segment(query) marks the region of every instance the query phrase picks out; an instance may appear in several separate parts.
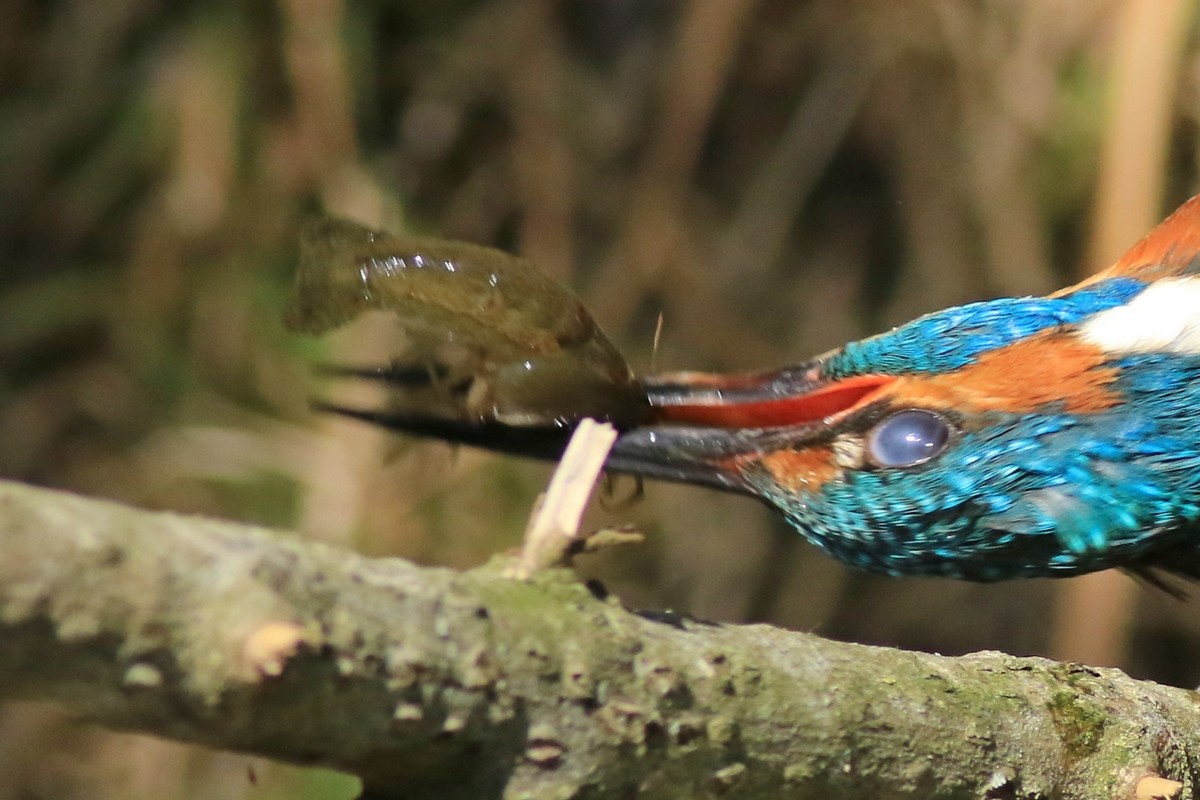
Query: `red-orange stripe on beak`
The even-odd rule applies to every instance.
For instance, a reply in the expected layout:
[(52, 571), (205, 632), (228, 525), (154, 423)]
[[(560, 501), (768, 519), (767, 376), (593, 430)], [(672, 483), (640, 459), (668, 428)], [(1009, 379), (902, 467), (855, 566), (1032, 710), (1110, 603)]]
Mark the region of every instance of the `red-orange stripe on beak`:
[(665, 422), (702, 425), (720, 428), (753, 428), (790, 426), (815, 422), (850, 411), (865, 404), (884, 387), (896, 379), (891, 376), (866, 375), (843, 379), (802, 394), (748, 402), (730, 402), (692, 403), (659, 406), (655, 410), (658, 419)]

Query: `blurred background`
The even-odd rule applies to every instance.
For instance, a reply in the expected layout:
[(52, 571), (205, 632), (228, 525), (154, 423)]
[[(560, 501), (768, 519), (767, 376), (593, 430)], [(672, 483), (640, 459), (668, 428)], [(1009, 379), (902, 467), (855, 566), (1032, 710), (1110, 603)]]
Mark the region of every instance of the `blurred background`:
[[(388, 229), (438, 234), (519, 251), (577, 290), (636, 368), (744, 370), (790, 363), (941, 307), (986, 297), (1047, 292), (1106, 265), (1199, 185), (1200, 49), (1192, 0), (911, 0), (446, 0), (208, 0), (8, 0), (0, 5), (0, 475), (128, 502), (282, 526), (365, 552), (466, 568), (518, 543), (529, 509), (551, 468), (399, 437), (308, 412), (312, 361), (371, 351), (369, 335), (351, 331), (320, 342), (287, 335), (279, 321), (296, 262), (297, 227), (306, 214), (322, 210)], [(1200, 683), (1200, 609), (1115, 575), (982, 586), (943, 580), (890, 580), (850, 572), (805, 544), (755, 502), (695, 489), (618, 481), (589, 515), (591, 525), (633, 523), (649, 535), (646, 545), (589, 558), (580, 567), (636, 608), (673, 608), (715, 621), (763, 621), (843, 639), (956, 654), (986, 648), (1120, 666), (1135, 675), (1187, 687)], [(0, 798), (351, 798), (353, 780), (103, 731), (39, 705), (0, 709)]]

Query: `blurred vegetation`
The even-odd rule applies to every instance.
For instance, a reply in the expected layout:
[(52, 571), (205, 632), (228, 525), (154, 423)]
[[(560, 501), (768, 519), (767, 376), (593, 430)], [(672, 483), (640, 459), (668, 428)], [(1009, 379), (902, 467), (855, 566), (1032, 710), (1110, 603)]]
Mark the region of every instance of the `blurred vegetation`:
[[(315, 0), (55, 0), (0, 3), (0, 475), (138, 503), (289, 526), (370, 552), (465, 567), (515, 543), (548, 468), (407, 440), (308, 413), (311, 361), (387, 355), (366, 329), (348, 329), (321, 343), (286, 336), (280, 323), (303, 216), (320, 209), (392, 230), (408, 229), (504, 247), (528, 256), (577, 290), (638, 368), (750, 369), (791, 362), (934, 309), (986, 296), (1046, 292), (1100, 266), (1103, 236), (1129, 242), (1197, 186), (1200, 67), (1192, 3), (819, 0), (460, 0), (442, 3)], [(763, 620), (837, 637), (955, 653), (982, 648), (1072, 656), (1055, 631), (1078, 629), (1050, 581), (991, 586), (853, 575), (805, 545), (755, 503), (693, 489), (648, 485), (643, 499), (620, 480), (593, 514), (595, 522), (634, 522), (651, 535), (648, 545), (584, 563), (632, 606), (674, 607), (720, 621)], [(350, 798), (351, 782), (77, 726), (41, 707), (15, 706), (0, 715), (0, 798)], [(1200, 622), (1194, 605), (1139, 591), (1121, 594), (1103, 650), (1134, 674), (1189, 686), (1200, 683)], [(1130, 79), (1148, 110), (1126, 111), (1118, 88)], [(1104, 223), (1105, 197), (1134, 233)]]

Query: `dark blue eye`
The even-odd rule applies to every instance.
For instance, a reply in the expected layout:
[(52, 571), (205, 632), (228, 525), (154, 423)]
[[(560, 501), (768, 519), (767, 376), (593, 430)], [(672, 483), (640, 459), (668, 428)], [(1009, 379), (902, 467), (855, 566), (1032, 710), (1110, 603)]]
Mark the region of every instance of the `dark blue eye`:
[(875, 426), (869, 433), (867, 439), (867, 452), (872, 461), (882, 467), (903, 467), (912, 466), (928, 460), (941, 453), (949, 442), (950, 424), (938, 414), (924, 410), (910, 409), (893, 414)]

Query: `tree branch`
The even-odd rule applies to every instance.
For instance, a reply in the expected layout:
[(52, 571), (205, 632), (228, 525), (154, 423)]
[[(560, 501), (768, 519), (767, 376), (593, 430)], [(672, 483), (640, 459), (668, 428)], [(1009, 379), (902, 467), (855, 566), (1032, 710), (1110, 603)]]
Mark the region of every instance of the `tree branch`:
[(236, 524), (144, 511), (10, 483), (0, 483), (0, 697), (47, 698), (106, 725), (304, 764), (320, 764), (360, 775), (371, 797), (442, 798), (808, 797), (1134, 797), (1135, 787), (1165, 795), (1173, 784), (1142, 781), (1155, 774), (1193, 784), (1200, 772), (1200, 716), (1193, 692), (1130, 680), (1121, 673), (986, 652), (958, 659), (839, 643), (759, 625), (741, 627), (645, 618), (591, 593), (566, 570), (543, 571), (529, 581), (506, 580), (500, 563), (463, 573), (359, 556), (283, 534)]

